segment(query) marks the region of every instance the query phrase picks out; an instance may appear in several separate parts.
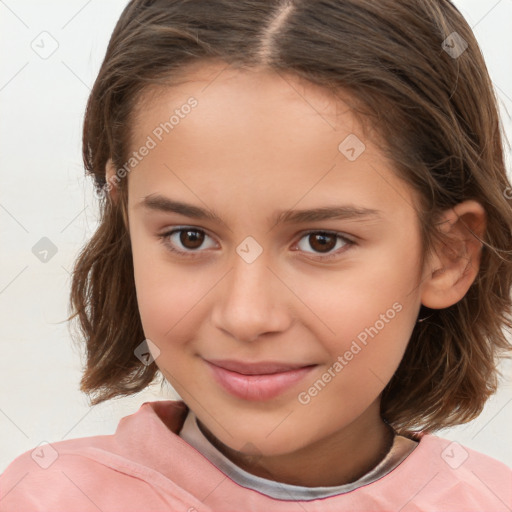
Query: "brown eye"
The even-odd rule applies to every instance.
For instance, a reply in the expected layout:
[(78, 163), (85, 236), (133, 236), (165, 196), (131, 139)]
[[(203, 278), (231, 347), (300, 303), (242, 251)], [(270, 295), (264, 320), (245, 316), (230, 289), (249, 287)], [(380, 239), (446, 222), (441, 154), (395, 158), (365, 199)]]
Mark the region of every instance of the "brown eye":
[(301, 251), (311, 254), (316, 255), (316, 259), (325, 260), (338, 257), (352, 246), (356, 245), (357, 243), (340, 234), (335, 232), (314, 231), (310, 231), (303, 236), (299, 242), (298, 246)]
[[(169, 231), (158, 236), (169, 251), (178, 255), (186, 257), (194, 257), (199, 256), (205, 251), (202, 249), (214, 248), (216, 244), (205, 232), (199, 229), (191, 228), (182, 228)], [(204, 244), (206, 239), (210, 239), (210, 246)]]
[(308, 240), (310, 245), (315, 251), (322, 252), (328, 252), (336, 246), (337, 238), (336, 236), (328, 233), (313, 233), (309, 235)]
[(204, 233), (200, 231), (196, 230), (181, 230), (179, 238), (181, 243), (185, 248), (190, 249), (195, 249), (199, 248), (202, 244), (204, 240)]

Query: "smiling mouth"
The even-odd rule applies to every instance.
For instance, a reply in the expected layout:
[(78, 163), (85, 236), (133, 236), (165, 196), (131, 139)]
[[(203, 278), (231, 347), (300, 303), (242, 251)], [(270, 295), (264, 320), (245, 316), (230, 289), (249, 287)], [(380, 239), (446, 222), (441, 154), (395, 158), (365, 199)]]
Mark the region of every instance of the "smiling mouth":
[(267, 362), (267, 361), (251, 363), (232, 360), (208, 360), (209, 363), (224, 369), (247, 375), (259, 375), (281, 373), (306, 367), (307, 366), (313, 366), (310, 364), (297, 364), (274, 362)]
[(205, 361), (211, 372), (214, 379), (224, 390), (238, 398), (245, 400), (256, 401), (268, 400), (277, 396), (288, 390), (305, 378), (318, 364), (295, 364), (275, 362), (265, 362), (251, 363), (229, 360)]

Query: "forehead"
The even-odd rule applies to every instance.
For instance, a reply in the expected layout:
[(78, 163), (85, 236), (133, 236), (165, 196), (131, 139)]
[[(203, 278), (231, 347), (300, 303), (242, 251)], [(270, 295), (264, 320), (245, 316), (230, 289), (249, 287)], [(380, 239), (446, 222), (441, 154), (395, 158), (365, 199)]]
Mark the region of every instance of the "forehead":
[[(139, 124), (152, 115), (158, 115), (161, 119), (166, 109), (179, 108), (191, 94), (200, 101), (202, 113), (208, 108), (212, 112), (215, 108), (224, 109), (229, 106), (233, 109), (243, 107), (239, 115), (260, 113), (262, 117), (270, 112), (276, 122), (283, 113), (293, 111), (297, 116), (318, 117), (331, 129), (335, 129), (336, 124), (352, 122), (360, 123), (360, 117), (356, 122), (352, 107), (361, 103), (352, 95), (339, 87), (334, 93), (326, 87), (311, 82), (299, 76), (281, 70), (277, 71), (264, 68), (235, 68), (223, 61), (209, 60), (195, 62), (186, 66), (163, 84), (152, 84), (144, 88), (137, 100), (133, 113), (137, 126), (147, 130), (146, 126)], [(376, 132), (371, 134), (372, 138), (376, 136)]]
[[(244, 82), (248, 84), (260, 84), (275, 82), (280, 77), (282, 82), (288, 83), (287, 92), (303, 95), (305, 92), (326, 98), (334, 98), (334, 94), (327, 87), (314, 83), (295, 73), (285, 70), (280, 70), (264, 67), (234, 66), (220, 59), (211, 59), (194, 61), (186, 64), (177, 71), (170, 73), (168, 77), (156, 83), (150, 83), (144, 90), (144, 94), (158, 91), (170, 87), (197, 84), (200, 91), (204, 92), (214, 83), (218, 86), (222, 83)], [(349, 97), (349, 93), (341, 91), (341, 88), (336, 88), (336, 93), (340, 93), (341, 97)]]
[[(222, 187), (225, 192), (250, 194), (257, 190), (268, 190), (269, 201), (279, 197), (298, 198), (307, 194), (311, 200), (330, 189), (343, 190), (345, 198), (364, 189), (368, 197), (382, 202), (383, 185), (394, 188), (394, 193), (404, 198), (410, 193), (393, 175), (392, 163), (387, 161), (374, 143), (376, 133), (363, 126), (351, 107), (354, 99), (344, 91), (336, 96), (328, 89), (291, 75), (267, 70), (239, 70), (221, 62), (192, 65), (169, 86), (151, 86), (145, 92), (132, 125), (132, 146), (135, 150), (151, 137), (156, 145), (138, 166), (140, 173), (131, 173), (129, 178), (137, 188), (138, 195), (155, 193), (166, 182), (181, 180), (183, 186), (185, 178), (191, 189), (205, 193)], [(362, 153), (357, 160), (348, 158), (347, 149)], [(190, 98), (194, 98), (196, 105), (190, 109)], [(270, 188), (279, 191), (272, 196)]]

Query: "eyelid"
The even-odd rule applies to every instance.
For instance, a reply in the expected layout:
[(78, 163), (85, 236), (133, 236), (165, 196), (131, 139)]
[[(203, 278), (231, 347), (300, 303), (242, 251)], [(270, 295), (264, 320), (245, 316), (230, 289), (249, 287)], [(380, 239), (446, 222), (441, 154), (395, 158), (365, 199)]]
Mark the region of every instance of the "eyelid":
[(314, 256), (311, 259), (319, 261), (325, 261), (338, 258), (353, 246), (358, 244), (350, 237), (344, 234), (345, 233), (327, 229), (312, 229), (305, 232), (302, 232), (300, 237), (294, 245), (294, 247), (298, 245), (302, 239), (312, 234), (325, 234), (333, 236), (337, 239), (341, 239), (344, 243), (343, 247), (327, 253), (319, 253), (312, 251), (301, 251)]
[(215, 239), (208, 232), (206, 229), (195, 226), (185, 225), (187, 226), (176, 226), (172, 228), (168, 229), (157, 236), (167, 249), (173, 253), (181, 255), (185, 257), (191, 257), (193, 258), (201, 255), (201, 253), (206, 251), (200, 249), (196, 250), (181, 250), (173, 248), (171, 244), (168, 239), (173, 235), (180, 232), (189, 230), (190, 231), (195, 231), (203, 233), (210, 238)]
[(305, 236), (315, 233), (329, 234), (330, 235), (337, 236), (347, 241), (355, 243), (355, 241), (356, 237), (351, 235), (346, 234), (343, 232), (330, 229), (311, 229), (304, 232), (301, 232), (301, 235), (300, 239), (304, 237)]

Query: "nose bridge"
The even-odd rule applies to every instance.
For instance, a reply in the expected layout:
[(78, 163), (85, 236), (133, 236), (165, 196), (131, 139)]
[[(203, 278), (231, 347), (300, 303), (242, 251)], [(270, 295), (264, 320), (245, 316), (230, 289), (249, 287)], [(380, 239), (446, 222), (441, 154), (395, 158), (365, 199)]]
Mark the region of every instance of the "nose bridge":
[(229, 292), (225, 299), (235, 303), (230, 306), (243, 310), (250, 306), (259, 310), (265, 309), (271, 307), (271, 291), (274, 287), (272, 280), (272, 272), (267, 268), (271, 263), (268, 259), (268, 255), (259, 244), (256, 247), (256, 242), (248, 240), (241, 243), (236, 249), (236, 254), (232, 256), (231, 264), (232, 270), (229, 279)]
[(278, 288), (283, 286), (268, 267), (272, 266), (267, 253), (253, 237), (247, 237), (237, 248), (229, 263), (231, 270), (226, 276), (224, 285), (216, 300), (214, 307), (213, 319), (216, 326), (228, 332), (237, 339), (249, 341), (266, 332), (278, 331), (285, 328), (289, 320), (287, 313), (288, 308), (284, 307), (283, 301), (287, 298)]

